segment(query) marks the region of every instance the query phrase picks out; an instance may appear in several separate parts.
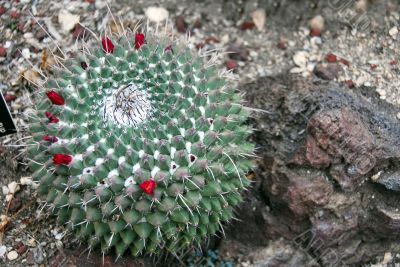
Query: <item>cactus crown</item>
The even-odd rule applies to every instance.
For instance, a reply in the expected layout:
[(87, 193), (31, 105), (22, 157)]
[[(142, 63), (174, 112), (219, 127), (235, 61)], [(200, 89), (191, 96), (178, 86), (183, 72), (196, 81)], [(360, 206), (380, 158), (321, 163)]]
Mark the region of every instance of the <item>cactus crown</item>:
[(232, 218), (232, 208), (241, 201), (240, 191), (249, 184), (245, 174), (252, 164), (246, 157), (253, 152), (253, 145), (245, 141), (251, 131), (243, 124), (249, 115), (241, 103), (241, 98), (216, 71), (214, 67), (204, 62), (203, 57), (193, 54), (185, 43), (157, 34), (130, 33), (124, 32), (120, 37), (102, 37), (101, 42), (83, 50), (74, 58), (65, 61), (60, 69), (45, 84), (35, 106), (35, 116), (31, 118), (30, 129), (33, 139), (29, 152), (34, 179), (39, 182), (38, 192), (57, 217), (58, 224), (64, 224), (92, 248), (99, 246), (104, 253), (113, 248), (119, 256), (129, 249), (133, 255), (156, 252), (163, 248), (173, 251), (194, 243), (200, 243), (202, 238), (216, 233), (224, 221)]

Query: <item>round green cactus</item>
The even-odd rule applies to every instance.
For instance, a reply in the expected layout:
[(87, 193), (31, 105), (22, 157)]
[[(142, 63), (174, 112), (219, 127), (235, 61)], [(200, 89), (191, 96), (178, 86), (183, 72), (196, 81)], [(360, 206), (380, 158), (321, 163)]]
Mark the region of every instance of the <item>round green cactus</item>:
[(252, 165), (248, 157), (253, 151), (253, 145), (246, 141), (251, 131), (244, 123), (248, 117), (248, 111), (242, 106), (241, 97), (227, 83), (225, 78), (217, 73), (216, 69), (190, 50), (185, 43), (158, 34), (126, 33), (117, 37), (104, 37), (96, 46), (83, 49), (76, 57), (63, 62), (63, 68), (56, 69), (54, 77), (48, 79), (35, 106), (35, 114), (31, 119), (30, 129), (33, 139), (29, 152), (33, 177), (39, 184), (38, 192), (52, 212), (57, 215), (58, 223), (65, 225), (92, 248), (100, 247), (104, 254), (114, 248), (118, 256), (129, 250), (134, 255), (157, 252), (164, 248), (173, 252), (191, 244), (199, 244), (203, 238), (216, 233), (224, 222), (232, 218), (232, 208), (242, 200), (240, 193), (249, 183), (245, 175)]

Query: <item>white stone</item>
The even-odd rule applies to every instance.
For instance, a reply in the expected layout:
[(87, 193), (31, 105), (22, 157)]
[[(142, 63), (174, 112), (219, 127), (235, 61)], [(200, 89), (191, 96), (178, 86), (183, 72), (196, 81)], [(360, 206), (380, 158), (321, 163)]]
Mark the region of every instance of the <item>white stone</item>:
[(28, 48), (23, 48), (25, 49), (22, 49), (21, 53), (23, 57), (23, 58), (28, 59), (30, 58), (30, 52)]
[(0, 245), (0, 258), (3, 258), (6, 252), (7, 251), (6, 246), (2, 245), (1, 247)]
[(18, 183), (14, 181), (8, 184), (9, 193), (14, 194), (20, 190), (20, 187)]
[(62, 9), (61, 11), (60, 9), (58, 16), (58, 20), (61, 25), (62, 29), (64, 32), (68, 32), (72, 30), (79, 21), (80, 17), (79, 15), (74, 15), (70, 13), (66, 10)]
[(3, 195), (7, 195), (9, 192), (9, 190), (7, 186), (2, 186), (2, 193)]
[(299, 51), (293, 56), (293, 60), (295, 64), (299, 67), (303, 68), (306, 67), (307, 63), (307, 61), (308, 53), (304, 51)]
[(7, 259), (11, 261), (17, 259), (18, 257), (18, 253), (15, 251), (14, 250), (10, 251), (7, 255)]
[(389, 31), (389, 35), (393, 37), (396, 37), (397, 33), (398, 35), (398, 30), (397, 26), (392, 27)]
[(7, 202), (10, 202), (12, 200), (13, 196), (12, 194), (8, 194), (8, 196), (7, 194), (5, 198)]
[(23, 185), (31, 185), (32, 183), (32, 178), (30, 177), (21, 177), (20, 180), (20, 184)]
[(168, 18), (169, 14), (169, 13), (165, 8), (161, 7), (156, 7), (152, 6), (154, 7), (148, 7), (145, 12), (145, 14), (149, 20), (155, 22), (159, 22), (163, 21)]
[(312, 19), (310, 21), (310, 28), (315, 30), (319, 30), (321, 31), (323, 30), (325, 25), (325, 21), (323, 17), (321, 15), (317, 15)]
[(256, 27), (259, 31), (262, 31), (264, 28), (265, 23), (266, 19), (265, 9), (258, 9), (254, 11), (251, 14), (252, 19)]

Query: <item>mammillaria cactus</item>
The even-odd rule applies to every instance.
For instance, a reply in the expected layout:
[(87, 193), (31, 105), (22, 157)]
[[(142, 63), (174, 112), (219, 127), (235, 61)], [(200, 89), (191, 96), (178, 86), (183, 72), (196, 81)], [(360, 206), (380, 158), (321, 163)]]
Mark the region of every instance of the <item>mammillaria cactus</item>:
[(234, 206), (241, 201), (241, 192), (249, 183), (245, 175), (252, 165), (248, 157), (253, 151), (253, 145), (245, 141), (251, 132), (245, 124), (249, 112), (242, 106), (240, 95), (228, 86), (225, 78), (217, 73), (216, 69), (190, 50), (185, 43), (158, 34), (125, 32), (116, 38), (104, 37), (94, 47), (84, 48), (75, 58), (66, 60), (61, 68), (45, 84), (35, 106), (35, 113), (31, 120), (30, 129), (33, 139), (29, 152), (33, 177), (39, 184), (38, 192), (52, 212), (56, 214), (58, 223), (65, 225), (92, 248), (100, 247), (104, 254), (114, 248), (119, 256), (129, 249), (133, 255), (157, 252), (164, 248), (173, 252), (188, 245), (200, 243), (203, 238), (216, 233), (224, 222), (232, 218)]

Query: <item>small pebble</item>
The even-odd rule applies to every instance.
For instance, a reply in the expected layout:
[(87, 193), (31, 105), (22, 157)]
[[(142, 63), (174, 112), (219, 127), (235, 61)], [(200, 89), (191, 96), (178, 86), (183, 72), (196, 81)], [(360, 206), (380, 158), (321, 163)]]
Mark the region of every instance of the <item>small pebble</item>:
[(389, 35), (395, 38), (398, 33), (398, 29), (397, 26), (392, 27), (389, 31)]
[(8, 253), (7, 254), (7, 259), (11, 261), (17, 259), (18, 257), (18, 253), (15, 251), (13, 250)]
[(32, 178), (30, 177), (21, 177), (20, 180), (21, 185), (31, 185), (32, 183)]
[(2, 46), (0, 46), (0, 57), (5, 57), (7, 53), (6, 48), (5, 48)]
[(20, 16), (20, 15), (17, 11), (13, 11), (10, 13), (10, 17), (14, 19), (18, 19)]
[(227, 60), (225, 64), (227, 69), (229, 70), (233, 70), (237, 68), (237, 64), (235, 60), (229, 59), (231, 60)]
[(4, 257), (5, 254), (7, 250), (6, 246), (2, 245), (1, 247), (0, 245), (0, 258)]
[(20, 187), (17, 182), (14, 181), (8, 184), (9, 193), (14, 194), (20, 190)]
[(157, 22), (157, 23), (163, 21), (167, 19), (169, 15), (169, 13), (165, 8), (161, 7), (157, 7), (151, 6), (153, 7), (148, 7), (145, 12), (145, 14), (150, 21)]
[(0, 16), (4, 14), (5, 12), (6, 14), (7, 9), (5, 7), (1, 6), (0, 7)]
[(187, 29), (187, 25), (188, 26), (183, 16), (177, 16), (175, 20), (175, 24), (178, 31), (178, 32), (182, 33), (186, 33)]

